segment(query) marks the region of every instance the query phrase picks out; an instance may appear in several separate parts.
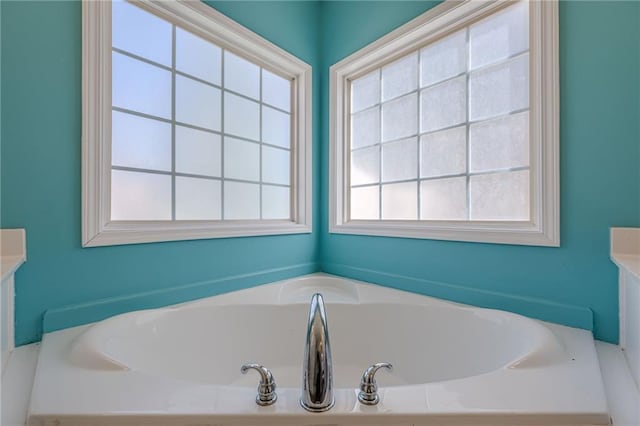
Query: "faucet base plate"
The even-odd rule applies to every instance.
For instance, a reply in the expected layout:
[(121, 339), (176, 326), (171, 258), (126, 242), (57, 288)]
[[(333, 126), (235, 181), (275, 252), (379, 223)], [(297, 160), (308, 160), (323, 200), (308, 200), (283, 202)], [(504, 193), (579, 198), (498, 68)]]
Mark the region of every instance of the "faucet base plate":
[(301, 398), (299, 402), (302, 407), (306, 410), (310, 412), (324, 412), (329, 410), (333, 407), (335, 403), (335, 399), (334, 398), (328, 406), (318, 407), (313, 407), (306, 404), (305, 403)]

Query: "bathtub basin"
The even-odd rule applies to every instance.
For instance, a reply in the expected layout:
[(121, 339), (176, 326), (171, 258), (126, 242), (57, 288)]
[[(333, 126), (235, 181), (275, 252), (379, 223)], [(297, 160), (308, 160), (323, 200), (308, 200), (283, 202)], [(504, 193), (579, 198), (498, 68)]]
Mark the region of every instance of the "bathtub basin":
[[(90, 325), (48, 334), (44, 338), (31, 401), (29, 425), (113, 425), (332, 424), (561, 425), (604, 425), (610, 423), (592, 338), (588, 332), (544, 323), (502, 311), (473, 308), (369, 284), (318, 274), (307, 276), (167, 308), (127, 313)], [(309, 300), (315, 291), (324, 294), (334, 363), (335, 408), (325, 413), (307, 413), (298, 405), (301, 389), (304, 337)], [(261, 363), (271, 369), (277, 384), (278, 400), (274, 406), (260, 407), (254, 403), (258, 375), (240, 373), (240, 365), (249, 362)], [(357, 401), (357, 390), (363, 370), (375, 362), (392, 362), (394, 372), (379, 372), (380, 404), (365, 407)]]

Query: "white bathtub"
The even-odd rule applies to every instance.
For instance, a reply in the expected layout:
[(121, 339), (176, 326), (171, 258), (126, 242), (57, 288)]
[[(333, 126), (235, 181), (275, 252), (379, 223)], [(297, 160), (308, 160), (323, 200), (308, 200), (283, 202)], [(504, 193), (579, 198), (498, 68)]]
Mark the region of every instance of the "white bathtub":
[[(266, 424), (273, 425), (367, 424), (484, 425), (607, 425), (609, 418), (592, 337), (587, 331), (546, 324), (506, 312), (466, 307), (426, 297), (320, 274), (316, 274), (168, 308), (127, 313), (92, 325), (47, 334), (43, 341), (30, 407), (29, 426), (178, 425)], [(326, 413), (307, 413), (299, 404), (308, 303), (314, 291), (324, 294), (334, 363), (335, 406)], [(240, 374), (240, 365), (251, 361), (271, 368), (277, 384), (278, 401), (270, 407), (255, 405), (257, 374)], [(362, 406), (356, 397), (361, 375), (367, 366), (382, 361), (393, 363), (393, 372), (380, 371), (377, 377), (381, 402), (375, 406)]]

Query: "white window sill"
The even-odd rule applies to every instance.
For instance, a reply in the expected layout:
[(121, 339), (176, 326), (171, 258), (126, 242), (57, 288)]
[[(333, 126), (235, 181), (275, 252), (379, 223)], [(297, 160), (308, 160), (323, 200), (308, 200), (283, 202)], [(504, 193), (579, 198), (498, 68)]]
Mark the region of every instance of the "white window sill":
[(416, 221), (352, 221), (337, 225), (329, 226), (332, 233), (425, 239), (488, 243), (544, 246), (559, 247), (558, 233), (545, 234), (540, 228), (529, 222), (477, 222), (471, 223), (465, 222), (465, 226), (461, 227), (459, 222), (439, 222), (431, 225)]
[(83, 247), (88, 247), (127, 244), (147, 243), (169, 241), (175, 241), (201, 239), (275, 235), (283, 235), (303, 233), (311, 233), (312, 229), (310, 225), (288, 221), (226, 221), (212, 225), (200, 222), (175, 222), (171, 223), (161, 222), (112, 222), (103, 227), (95, 236), (83, 242)]

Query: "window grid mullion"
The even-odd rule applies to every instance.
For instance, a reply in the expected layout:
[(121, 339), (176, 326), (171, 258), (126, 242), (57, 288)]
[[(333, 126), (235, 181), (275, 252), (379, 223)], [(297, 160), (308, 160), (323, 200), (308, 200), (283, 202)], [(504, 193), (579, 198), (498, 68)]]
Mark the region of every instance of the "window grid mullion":
[[(418, 49), (417, 82), (417, 89), (398, 96), (392, 100), (414, 93), (418, 93), (417, 100), (417, 111), (418, 119), (417, 123), (418, 131), (410, 137), (416, 137), (417, 149), (417, 179), (409, 179), (396, 182), (385, 182), (383, 178), (383, 145), (405, 139), (405, 137), (396, 140), (382, 141), (383, 124), (382, 107), (387, 101), (382, 101), (383, 80), (382, 69), (378, 69), (379, 99), (374, 105), (354, 113), (349, 112), (350, 121), (354, 115), (378, 107), (380, 138), (374, 145), (355, 148), (350, 147), (350, 153), (364, 149), (378, 147), (378, 163), (379, 176), (377, 184), (350, 185), (350, 188), (355, 188), (371, 186), (378, 186), (379, 197), (378, 204), (378, 220), (382, 220), (382, 187), (384, 183), (391, 183), (416, 182), (417, 186), (417, 220), (421, 220), (421, 182), (429, 180), (462, 177), (466, 177), (466, 186), (465, 190), (466, 204), (465, 218), (470, 221), (471, 213), (470, 179), (472, 175), (509, 171), (516, 171), (529, 169), (529, 167), (517, 167), (506, 170), (493, 170), (471, 174), (470, 165), (470, 127), (472, 123), (470, 117), (470, 77), (472, 72), (479, 71), (470, 69), (470, 39), (468, 26), (465, 30), (465, 71), (455, 76), (423, 88), (420, 87), (420, 73), (422, 58)], [(420, 128), (421, 109), (420, 94), (425, 88), (438, 85), (463, 75), (465, 76), (466, 94), (466, 101), (465, 122), (432, 131), (421, 133)], [(420, 161), (421, 155), (421, 148), (420, 137), (426, 134), (438, 132), (458, 127), (465, 125), (465, 171), (461, 174), (422, 179), (420, 175), (421, 169)], [(480, 123), (528, 111), (528, 108), (513, 111), (493, 117), (477, 120), (473, 123)], [(514, 58), (528, 53), (528, 50), (510, 56), (499, 63), (507, 62)], [(489, 68), (496, 65), (492, 63), (481, 67), (479, 69)], [(351, 195), (348, 202), (351, 203)]]
[(220, 129), (221, 139), (221, 149), (220, 153), (221, 159), (221, 173), (220, 206), (220, 221), (225, 219), (225, 167), (225, 146), (226, 142), (224, 121), (225, 123), (225, 110), (224, 106), (225, 96), (225, 92), (224, 88), (225, 84), (225, 55), (226, 49), (221, 49), (221, 105), (220, 103), (221, 115)]
[(172, 52), (171, 83), (171, 215), (172, 221), (176, 221), (176, 149), (176, 26), (172, 24)]
[[(417, 146), (416, 153), (416, 173), (417, 209), (417, 215), (416, 220), (421, 220), (421, 193), (420, 172), (421, 146), (420, 136), (416, 136), (416, 142)], [(416, 109), (417, 113), (417, 119), (416, 124), (418, 135), (420, 132), (421, 128), (421, 92), (420, 83), (422, 59), (421, 50), (417, 50), (418, 61), (416, 73), (417, 86), (417, 94), (416, 99), (417, 105)]]
[(382, 169), (383, 165), (382, 158), (382, 141), (383, 127), (382, 104), (382, 93), (383, 89), (382, 72), (382, 67), (378, 72), (379, 96), (378, 105), (379, 127), (379, 137), (378, 141), (376, 141), (378, 149), (379, 156), (378, 157), (379, 177), (378, 182), (379, 180), (378, 190), (379, 194), (378, 205), (379, 212), (378, 213), (378, 220), (382, 220), (382, 175), (383, 171)]
[(263, 170), (262, 166), (263, 152), (263, 145), (262, 122), (263, 110), (264, 106), (262, 101), (263, 97), (263, 77), (263, 69), (264, 68), (260, 67), (259, 72), (259, 138), (260, 142), (259, 147), (259, 210), (259, 217), (262, 221), (263, 217), (263, 199), (262, 195), (263, 189)]
[[(464, 172), (455, 174), (439, 175), (438, 176), (422, 177), (418, 179), (405, 179), (390, 181), (383, 181), (384, 184), (393, 184), (430, 181), (439, 180), (469, 176), (471, 177), (476, 176), (480, 176), (490, 174), (516, 172), (530, 169), (530, 166), (519, 166), (515, 167), (500, 169), (491, 169), (478, 172), (472, 172), (468, 174)], [(377, 181), (372, 183), (368, 183), (353, 185), (350, 187), (355, 188), (370, 187), (378, 185)], [(159, 174), (164, 172), (155, 172)]]
[(466, 92), (466, 112), (465, 135), (465, 154), (466, 158), (465, 165), (466, 185), (465, 189), (466, 203), (466, 219), (471, 221), (471, 213), (470, 178), (470, 112), (470, 57), (471, 53), (470, 48), (470, 35), (469, 26), (465, 30), (465, 56), (466, 62), (465, 66), (466, 70), (465, 74)]
[[(384, 145), (415, 137), (419, 137), (436, 133), (464, 126), (465, 122), (464, 121), (456, 124), (423, 132), (416, 133), (398, 138), (394, 139), (390, 139), (379, 143)], [(529, 111), (529, 107), (525, 108), (517, 109), (506, 113), (475, 120), (468, 120), (469, 125), (479, 124), (488, 121), (504, 118), (521, 113)], [(375, 144), (371, 145), (367, 145), (351, 149), (351, 151), (357, 151), (373, 147)]]

